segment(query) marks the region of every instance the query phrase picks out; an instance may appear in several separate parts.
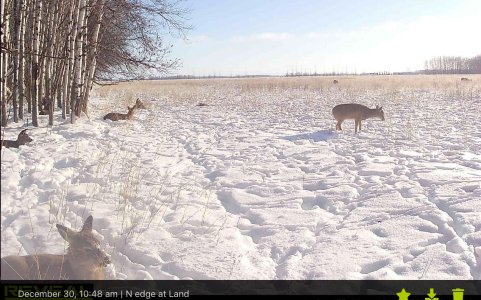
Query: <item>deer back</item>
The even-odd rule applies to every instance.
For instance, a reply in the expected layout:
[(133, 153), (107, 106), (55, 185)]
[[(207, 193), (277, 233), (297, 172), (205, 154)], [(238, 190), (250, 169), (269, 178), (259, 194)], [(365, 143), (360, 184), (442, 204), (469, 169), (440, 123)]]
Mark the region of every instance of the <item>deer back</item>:
[(334, 117), (338, 120), (352, 119), (359, 120), (364, 120), (369, 118), (378, 117), (384, 120), (384, 114), (381, 107), (377, 106), (375, 109), (371, 109), (368, 107), (360, 104), (352, 103), (347, 104), (341, 104), (334, 107), (332, 111)]

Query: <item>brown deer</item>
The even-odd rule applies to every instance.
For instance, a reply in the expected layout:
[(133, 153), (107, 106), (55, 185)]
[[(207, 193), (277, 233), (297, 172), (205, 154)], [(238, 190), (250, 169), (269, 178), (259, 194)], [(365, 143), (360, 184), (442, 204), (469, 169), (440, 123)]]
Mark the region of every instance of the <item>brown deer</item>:
[(99, 247), (99, 242), (92, 232), (92, 223), (93, 219), (90, 215), (85, 221), (81, 230), (77, 232), (58, 223), (56, 226), (61, 236), (70, 244), (66, 254), (62, 255), (46, 254), (39, 254), (24, 256), (9, 256), (1, 258), (1, 280), (101, 280), (105, 279), (105, 274), (104, 267), (110, 264), (110, 259)]
[(146, 109), (145, 105), (141, 102), (139, 98), (136, 101), (135, 106), (134, 104), (134, 108), (139, 109)]
[(131, 109), (128, 105), (128, 112), (127, 114), (117, 113), (109, 113), (103, 117), (104, 120), (109, 119), (113, 121), (124, 120), (130, 120), (132, 119), (134, 110), (137, 107), (133, 106)]
[(471, 79), (463, 77), (462, 79), (461, 77), (461, 81), (471, 81)]
[(361, 121), (371, 118), (377, 117), (384, 121), (384, 113), (382, 107), (376, 106), (376, 109), (371, 109), (363, 105), (353, 103), (349, 104), (342, 104), (335, 106), (332, 110), (333, 115), (337, 121), (336, 130), (342, 130), (341, 125), (344, 120), (349, 119), (355, 119), (355, 131), (357, 134), (357, 129), (359, 126), (359, 132), (361, 129)]
[(338, 80), (333, 80), (333, 84), (338, 84), (339, 83)]
[(24, 145), (32, 141), (34, 141), (28, 136), (27, 132), (27, 129), (23, 129), (19, 134), (16, 141), (8, 140), (0, 140), (2, 146), (8, 148), (10, 147), (19, 148), (20, 145)]

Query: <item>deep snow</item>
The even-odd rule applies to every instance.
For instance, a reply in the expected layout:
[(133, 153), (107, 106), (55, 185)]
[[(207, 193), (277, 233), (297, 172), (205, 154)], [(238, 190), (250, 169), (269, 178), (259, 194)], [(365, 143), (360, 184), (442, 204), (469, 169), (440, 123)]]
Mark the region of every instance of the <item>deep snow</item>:
[[(94, 216), (94, 229), (114, 262), (108, 268), (109, 277), (119, 279), (481, 279), (481, 126), (479, 93), (462, 98), (441, 89), (402, 89), (390, 94), (382, 90), (368, 90), (348, 97), (338, 86), (326, 90), (286, 89), (240, 93), (236, 89), (214, 90), (208, 99), (194, 97), (191, 102), (176, 102), (166, 96), (143, 99), (149, 106), (149, 110), (138, 110), (132, 121), (103, 121), (104, 107), (114, 107), (116, 112), (126, 105), (112, 104), (110, 99), (97, 96), (92, 102), (92, 115), (71, 126), (68, 122), (52, 127), (31, 128), (32, 143), (19, 149), (2, 149), (1, 170), (1, 255), (63, 252), (66, 246), (55, 228), (55, 222), (78, 229), (89, 214)], [(387, 121), (365, 120), (361, 134), (354, 134), (354, 120), (345, 121), (342, 133), (334, 131), (335, 122), (329, 110), (346, 99), (371, 106), (383, 105)], [(14, 124), (6, 129), (5, 138), (14, 138), (21, 128)], [(194, 106), (198, 102), (206, 102), (209, 106)]]

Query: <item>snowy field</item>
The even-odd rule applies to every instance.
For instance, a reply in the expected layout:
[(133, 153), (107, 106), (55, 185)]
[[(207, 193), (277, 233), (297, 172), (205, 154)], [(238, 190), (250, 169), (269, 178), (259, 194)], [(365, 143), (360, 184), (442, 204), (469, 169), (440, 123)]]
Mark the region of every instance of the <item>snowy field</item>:
[[(41, 116), (41, 127), (28, 129), (33, 142), (18, 149), (1, 149), (1, 256), (38, 253), (64, 253), (66, 245), (54, 226), (57, 222), (78, 229), (89, 214), (94, 216), (94, 230), (112, 259), (107, 275), (115, 279), (481, 279), (481, 76), (471, 76), (472, 82), (461, 82), (458, 76), (431, 76), (393, 77), (339, 77), (339, 85), (332, 84), (333, 78), (274, 78), (139, 82), (95, 88), (90, 108), (90, 118), (84, 117), (73, 126), (58, 118), (56, 127), (47, 127), (46, 116)], [(386, 121), (371, 119), (363, 122), (363, 132), (354, 135), (354, 120), (345, 121), (342, 132), (336, 132), (331, 109), (337, 104), (351, 102), (384, 107)], [(131, 121), (103, 121), (102, 116), (111, 111), (125, 112), (138, 96), (148, 106), (148, 110), (138, 110)], [(14, 139), (24, 124), (11, 124), (5, 131), (5, 138)]]

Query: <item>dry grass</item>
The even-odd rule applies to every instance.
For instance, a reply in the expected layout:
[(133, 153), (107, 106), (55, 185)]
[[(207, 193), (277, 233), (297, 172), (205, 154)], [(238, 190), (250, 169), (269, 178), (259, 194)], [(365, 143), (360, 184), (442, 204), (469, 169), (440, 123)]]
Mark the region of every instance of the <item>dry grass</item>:
[[(135, 102), (136, 98), (141, 98), (148, 106), (150, 101), (161, 99), (167, 103), (174, 104), (194, 104), (208, 100), (214, 94), (221, 93), (226, 90), (235, 90), (237, 95), (242, 95), (246, 93), (273, 92), (296, 89), (318, 91), (322, 92), (326, 90), (337, 89), (344, 93), (356, 93), (375, 90), (382, 90), (386, 92), (394, 92), (407, 89), (417, 90), (421, 89), (442, 90), (454, 93), (481, 92), (481, 75), (400, 75), (398, 76), (335, 76), (309, 77), (269, 77), (247, 78), (217, 79), (173, 80), (153, 80), (126, 82), (109, 86), (97, 86), (95, 90), (100, 97), (114, 99), (118, 102), (112, 104), (122, 107)], [(461, 77), (468, 77), (473, 81), (460, 81)], [(339, 84), (333, 85), (333, 79), (339, 80)]]

